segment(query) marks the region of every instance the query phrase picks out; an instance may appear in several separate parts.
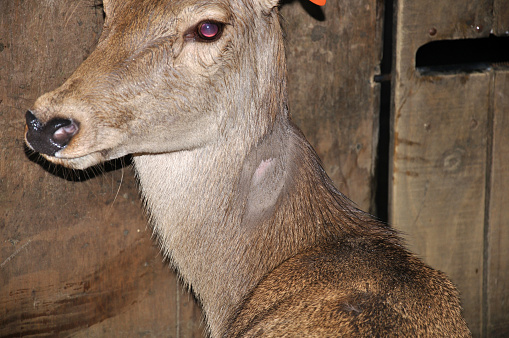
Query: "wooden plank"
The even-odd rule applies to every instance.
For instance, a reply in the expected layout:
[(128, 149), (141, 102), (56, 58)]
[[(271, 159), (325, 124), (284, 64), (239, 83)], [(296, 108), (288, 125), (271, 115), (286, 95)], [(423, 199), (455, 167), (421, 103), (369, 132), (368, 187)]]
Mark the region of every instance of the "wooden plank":
[[(23, 152), (24, 113), (39, 95), (60, 85), (93, 49), (101, 30), (102, 12), (90, 0), (55, 0), (50, 2), (0, 1), (0, 204), (0, 238), (6, 238), (0, 244), (0, 336), (38, 334), (90, 336), (140, 335), (202, 337), (201, 313), (192, 297), (179, 286), (151, 240), (130, 168), (98, 175), (83, 182), (73, 182), (53, 175), (28, 159)], [(379, 2), (372, 0), (356, 2), (344, 0), (322, 7), (324, 20), (311, 17), (316, 9), (294, 2), (282, 6), (288, 33), (291, 111), (324, 159), (328, 171), (342, 189), (364, 209), (369, 210), (377, 131), (378, 85), (372, 82), (380, 60), (381, 27)]]
[(373, 193), (372, 188), (378, 133), (379, 85), (373, 82), (374, 75), (379, 73), (382, 40), (383, 8), (380, 1), (372, 0), (336, 0), (327, 3), (324, 7), (315, 6), (308, 2), (290, 2), (282, 7), (285, 26), (288, 63), (289, 106), (292, 117), (301, 128), (322, 159), (326, 170), (340, 190), (357, 204), (362, 210), (372, 210)]
[[(39, 95), (60, 85), (93, 49), (100, 33), (103, 19), (101, 9), (92, 7), (93, 1), (75, 0), (71, 1), (55, 0), (50, 2), (34, 1), (0, 1), (0, 145), (0, 278), (0, 336), (47, 335), (61, 335), (80, 334), (87, 336), (116, 335), (121, 332), (127, 336), (146, 334), (157, 336), (168, 336), (178, 332), (177, 322), (176, 279), (167, 267), (150, 237), (132, 173), (129, 167), (80, 182), (73, 182), (53, 175), (28, 159), (23, 152), (24, 113)], [(187, 317), (185, 312), (179, 319), (184, 322), (193, 321), (196, 335), (202, 335), (199, 316)]]
[(479, 332), (481, 325), (482, 278), (483, 266), (483, 235), (487, 118), (490, 76), (483, 74), (461, 75), (432, 80), (422, 79), (414, 88), (407, 88), (410, 92), (395, 103), (397, 108), (395, 112), (391, 202), (391, 222), (405, 234), (411, 249), (433, 267), (443, 271), (456, 283), (463, 296), (464, 313), (470, 328), (474, 332)]
[(494, 121), (493, 126), (493, 145), (489, 209), (489, 226), (487, 230), (488, 240), (487, 257), (488, 261), (487, 282), (486, 326), (485, 337), (509, 337), (509, 233), (508, 229), (509, 211), (507, 204), (509, 197), (509, 106), (509, 98), (507, 94), (509, 90), (509, 71), (497, 71), (495, 75), (493, 98)]
[(487, 37), (492, 27), (492, 0), (463, 0), (447, 3), (435, 0), (425, 2), (402, 0), (396, 6), (396, 36), (392, 109), (393, 133), (391, 143), (392, 161), (390, 189), (390, 218), (395, 227), (406, 233), (410, 247), (430, 265), (443, 271), (457, 284), (462, 296), (465, 317), (474, 335), (480, 335), (482, 331), (483, 264), (484, 234), (487, 138), (490, 130), (489, 126), (490, 88), (492, 84), (492, 74), (469, 74), (421, 76), (415, 68), (415, 57), (418, 47), (435, 40)]
[(493, 8), (494, 18), (493, 30), (493, 34), (497, 36), (509, 36), (509, 2), (506, 0), (494, 0)]
[[(415, 53), (419, 47), (429, 42), (439, 40), (477, 38), (488, 37), (493, 26), (493, 14), (492, 10), (493, 0), (461, 0), (445, 3), (439, 0), (419, 1), (399, 0), (396, 7), (396, 23), (395, 27), (397, 36), (396, 40), (396, 56), (400, 61), (396, 60), (395, 67), (412, 67), (415, 63)], [(397, 74), (402, 74), (401, 69)]]

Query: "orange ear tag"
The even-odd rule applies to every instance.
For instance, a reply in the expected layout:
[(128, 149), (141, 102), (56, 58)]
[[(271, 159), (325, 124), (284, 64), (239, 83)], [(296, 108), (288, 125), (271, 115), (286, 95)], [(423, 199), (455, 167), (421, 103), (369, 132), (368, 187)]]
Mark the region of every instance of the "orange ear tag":
[(313, 3), (320, 6), (324, 6), (326, 2), (326, 0), (309, 0)]

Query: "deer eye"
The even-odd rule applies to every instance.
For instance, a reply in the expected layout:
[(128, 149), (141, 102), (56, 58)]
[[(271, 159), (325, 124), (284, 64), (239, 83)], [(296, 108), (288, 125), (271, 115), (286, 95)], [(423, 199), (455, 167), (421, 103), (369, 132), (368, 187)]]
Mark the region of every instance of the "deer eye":
[(197, 40), (209, 42), (214, 41), (220, 38), (223, 30), (224, 24), (218, 22), (212, 21), (203, 21), (197, 25), (196, 30), (196, 36)]

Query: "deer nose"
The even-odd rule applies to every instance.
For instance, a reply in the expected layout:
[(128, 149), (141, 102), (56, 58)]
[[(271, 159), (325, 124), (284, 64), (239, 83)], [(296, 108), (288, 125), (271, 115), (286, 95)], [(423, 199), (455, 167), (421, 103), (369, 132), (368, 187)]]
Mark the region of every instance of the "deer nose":
[(54, 156), (56, 152), (64, 148), (77, 133), (79, 129), (79, 125), (77, 122), (70, 119), (56, 118), (52, 119), (43, 125), (31, 111), (26, 111), (26, 141), (32, 149), (40, 153)]

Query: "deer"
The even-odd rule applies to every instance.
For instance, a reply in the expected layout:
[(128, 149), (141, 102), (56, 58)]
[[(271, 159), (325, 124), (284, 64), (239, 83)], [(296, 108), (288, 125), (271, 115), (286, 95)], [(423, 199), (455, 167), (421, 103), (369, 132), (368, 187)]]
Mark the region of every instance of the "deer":
[(392, 227), (359, 209), (335, 188), (312, 147), (290, 117), (286, 85), (286, 63), (278, 0), (104, 0), (105, 24), (95, 50), (60, 87), (39, 97), (26, 115), (25, 144), (52, 163), (75, 169), (83, 169), (130, 154), (148, 218), (163, 253), (188, 287), (193, 291), (203, 310), (208, 333), (212, 337), (439, 336), (470, 337), (470, 332), (463, 317), (458, 291), (445, 274), (428, 266), (406, 249), (399, 233)]

